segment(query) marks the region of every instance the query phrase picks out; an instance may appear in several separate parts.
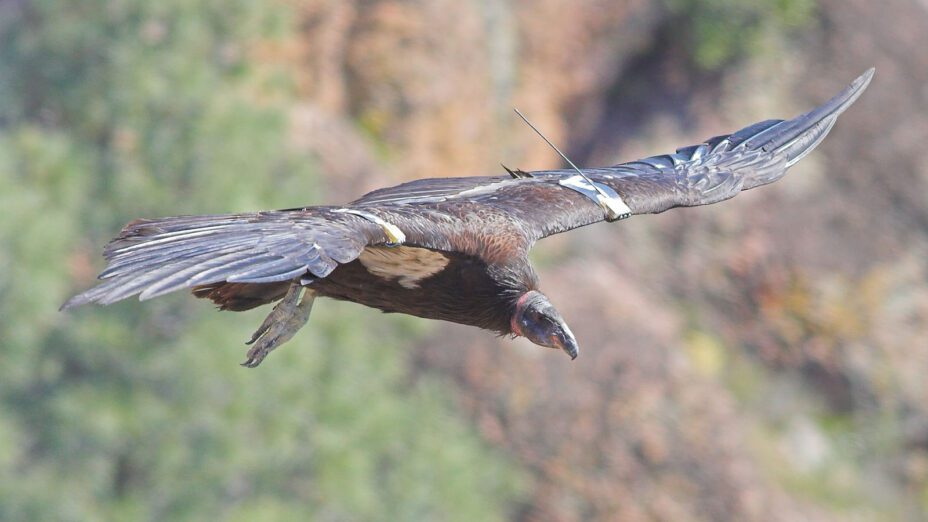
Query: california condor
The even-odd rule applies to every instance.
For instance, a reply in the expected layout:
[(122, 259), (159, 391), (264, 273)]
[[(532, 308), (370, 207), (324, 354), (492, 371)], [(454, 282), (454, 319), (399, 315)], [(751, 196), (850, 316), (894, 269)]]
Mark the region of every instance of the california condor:
[(822, 141), (839, 117), (860, 95), (872, 79), (873, 68), (828, 102), (791, 120), (769, 120), (667, 154), (604, 168), (584, 169), (582, 176), (571, 170), (526, 172), (510, 170), (510, 176), (422, 179), (372, 192), (345, 206), (320, 206), (254, 213), (139, 219), (128, 224), (103, 252), (109, 264), (99, 277), (103, 283), (66, 301), (62, 309), (93, 302), (107, 304), (138, 294), (141, 301), (184, 288), (191, 288), (195, 296), (212, 300), (222, 310), (241, 311), (280, 301), (251, 338), (245, 366), (256, 367), (270, 351), (291, 338), (306, 322), (316, 296), (352, 301), (388, 312), (477, 326), (503, 335), (524, 336), (536, 344), (565, 351), (573, 359), (579, 354), (576, 339), (560, 314), (539, 289), (539, 280), (526, 255), (538, 239), (601, 221), (613, 221), (635, 214), (658, 213), (675, 207), (705, 205), (727, 200), (744, 190), (774, 182)]

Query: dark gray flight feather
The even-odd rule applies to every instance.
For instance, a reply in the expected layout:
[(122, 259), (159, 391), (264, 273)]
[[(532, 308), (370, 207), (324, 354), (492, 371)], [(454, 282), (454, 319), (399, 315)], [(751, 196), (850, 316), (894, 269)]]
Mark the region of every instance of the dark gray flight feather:
[(339, 263), (356, 258), (366, 245), (384, 243), (386, 239), (378, 226), (360, 217), (332, 212), (327, 206), (298, 211), (282, 211), (210, 216), (183, 216), (152, 220), (137, 220), (127, 225), (103, 252), (110, 265), (100, 276), (103, 283), (65, 302), (63, 309), (91, 302), (109, 304), (137, 293), (143, 301), (178, 289), (224, 281), (248, 283), (267, 283), (294, 279), (308, 272), (320, 278), (328, 275)]

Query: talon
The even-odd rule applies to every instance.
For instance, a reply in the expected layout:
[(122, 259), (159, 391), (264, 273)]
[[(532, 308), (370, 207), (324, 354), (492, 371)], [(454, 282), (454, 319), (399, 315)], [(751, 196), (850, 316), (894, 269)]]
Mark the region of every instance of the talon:
[(247, 359), (240, 366), (254, 368), (258, 366), (270, 352), (293, 337), (296, 332), (307, 322), (315, 296), (314, 292), (307, 289), (304, 294), (304, 287), (295, 281), (291, 286), (284, 298), (276, 305), (245, 345), (254, 345), (246, 354)]
[(282, 308), (288, 308), (292, 309), (299, 299), (302, 289), (301, 285), (294, 283), (290, 288), (284, 298), (274, 306), (271, 313), (267, 316), (257, 330), (253, 334), (249, 341), (246, 341), (245, 345), (251, 345), (261, 337), (264, 333), (268, 331), (275, 322), (281, 320), (281, 315), (285, 315), (289, 311), (279, 310)]
[[(280, 315), (285, 315), (285, 311), (279, 311), (279, 308), (284, 305), (284, 301), (282, 301), (274, 306), (271, 313), (267, 316), (255, 332), (254, 332), (249, 340), (244, 343), (247, 345), (251, 345), (270, 329), (275, 322), (281, 319)], [(285, 296), (285, 300), (289, 298), (289, 293), (287, 298)]]
[(271, 315), (269, 315), (264, 321), (260, 327), (254, 332), (249, 340), (245, 342), (246, 345), (250, 345), (254, 343), (270, 326), (270, 321)]

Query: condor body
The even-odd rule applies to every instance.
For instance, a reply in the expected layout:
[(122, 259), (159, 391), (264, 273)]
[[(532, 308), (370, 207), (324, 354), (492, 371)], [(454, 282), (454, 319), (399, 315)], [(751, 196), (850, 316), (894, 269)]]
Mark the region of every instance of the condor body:
[[(729, 199), (744, 190), (774, 182), (822, 141), (841, 114), (861, 95), (873, 76), (872, 68), (832, 99), (795, 119), (761, 121), (731, 134), (714, 137), (672, 153), (602, 168), (584, 169), (582, 181), (572, 170), (529, 172), (511, 171), (509, 176), (424, 179), (376, 190), (347, 205), (310, 207), (257, 213), (141, 219), (129, 223), (103, 252), (110, 265), (100, 274), (101, 284), (69, 300), (62, 308), (93, 302), (107, 304), (138, 294), (141, 301), (187, 287), (225, 310), (240, 311), (279, 301), (252, 338), (246, 366), (255, 366), (273, 349), (290, 338), (307, 320), (315, 296), (355, 302), (385, 311), (476, 326), (504, 335), (523, 335), (539, 345), (559, 349), (576, 358), (579, 347), (566, 322), (543, 294), (526, 254), (535, 242), (547, 236), (606, 220), (616, 205), (635, 215), (662, 212), (674, 207), (706, 205)], [(596, 195), (608, 193), (614, 198), (611, 207)]]

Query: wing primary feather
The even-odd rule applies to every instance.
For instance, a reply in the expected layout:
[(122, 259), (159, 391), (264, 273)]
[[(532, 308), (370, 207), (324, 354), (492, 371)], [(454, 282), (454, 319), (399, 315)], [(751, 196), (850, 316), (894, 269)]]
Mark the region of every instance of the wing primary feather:
[[(294, 261), (289, 258), (279, 258), (271, 261), (259, 264), (247, 266), (245, 270), (238, 270), (230, 274), (225, 277), (226, 281), (231, 282), (249, 282), (253, 278), (260, 278), (266, 276), (280, 275), (282, 268), (285, 273), (296, 269)], [(305, 270), (305, 263), (297, 265)]]
[[(261, 284), (271, 283), (285, 281), (294, 279), (304, 274), (308, 271), (308, 267), (305, 265), (299, 267), (273, 274), (243, 278), (236, 278), (234, 282)], [(232, 283), (232, 278), (228, 280)]]
[(222, 254), (252, 248), (256, 238), (250, 238), (229, 242), (221, 241), (222, 237), (206, 245), (201, 244), (185, 245), (181, 248), (175, 249), (155, 250), (141, 254), (116, 258), (110, 262), (109, 266), (99, 275), (99, 279), (106, 279), (123, 274), (143, 266), (157, 266), (163, 262), (169, 261), (174, 262), (198, 256)]
[(772, 152), (778, 150), (792, 142), (799, 136), (805, 133), (820, 122), (832, 116), (836, 117), (853, 104), (866, 88), (872, 79), (875, 70), (871, 68), (856, 79), (840, 93), (821, 105), (791, 120), (784, 121), (765, 132), (751, 138), (745, 143), (747, 148), (763, 148), (763, 150)]
[[(228, 266), (222, 266), (207, 270), (192, 277), (188, 282), (188, 286), (195, 286), (219, 280), (224, 280), (227, 274), (253, 264), (244, 262)], [(300, 261), (305, 263), (306, 259)], [(295, 262), (291, 262), (291, 264), (296, 264)]]
[[(206, 259), (200, 258), (193, 262), (177, 265), (168, 265), (149, 274), (144, 275), (112, 297), (116, 300), (123, 299), (141, 290), (140, 300), (145, 300), (187, 286), (187, 281), (194, 275), (206, 269), (222, 267), (231, 270), (235, 267), (262, 262), (274, 257), (266, 254), (257, 256), (248, 252), (238, 252), (217, 257), (211, 257)], [(205, 283), (214, 282), (225, 278), (217, 275), (216, 279), (204, 281)]]
[(314, 277), (325, 277), (341, 263), (350, 262), (358, 256), (365, 246), (382, 240), (382, 233), (376, 226), (363, 220), (331, 213), (330, 207), (308, 207), (295, 211), (274, 211), (245, 214), (170, 217), (157, 220), (141, 219), (128, 223), (103, 251), (109, 265), (100, 274), (101, 282), (96, 286), (69, 299), (62, 309), (92, 302), (108, 304), (136, 294), (144, 300), (186, 287), (229, 280), (248, 282), (270, 283), (296, 278), (311, 272)]
[(786, 164), (786, 168), (793, 166), (810, 153), (823, 141), (837, 121), (837, 115), (834, 115), (820, 123), (815, 133), (809, 133), (799, 137), (807, 136), (810, 139), (808, 143), (801, 143), (798, 138), (791, 143), (792, 146), (799, 145), (797, 148), (799, 152), (793, 156), (788, 155), (790, 157)]
[[(139, 296), (139, 300), (145, 300), (165, 294), (178, 289), (190, 286), (189, 281), (195, 275), (212, 268), (218, 268), (228, 270), (232, 267), (244, 264), (249, 265), (254, 262), (254, 255), (248, 252), (237, 252), (216, 257), (200, 258), (195, 262), (179, 266), (175, 265), (170, 265), (156, 272), (156, 276), (162, 277), (151, 284), (145, 284), (144, 289)], [(206, 283), (217, 281), (213, 280)]]

